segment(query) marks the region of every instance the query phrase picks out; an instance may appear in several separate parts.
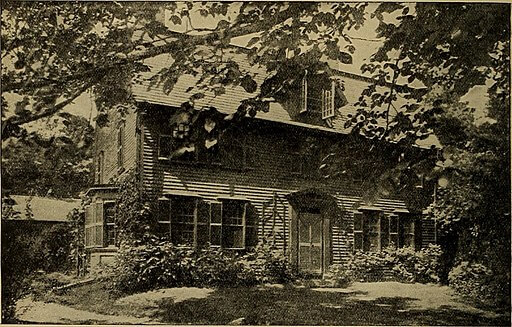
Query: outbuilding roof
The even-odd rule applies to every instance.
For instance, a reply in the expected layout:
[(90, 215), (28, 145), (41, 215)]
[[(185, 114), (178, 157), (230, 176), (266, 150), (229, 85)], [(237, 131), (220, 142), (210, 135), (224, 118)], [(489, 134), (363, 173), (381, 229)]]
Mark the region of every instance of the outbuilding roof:
[(28, 219), (26, 214), (27, 204), (29, 204), (34, 220), (39, 221), (55, 221), (64, 222), (68, 221), (67, 215), (71, 210), (80, 206), (80, 199), (57, 199), (45, 197), (18, 195), (12, 195), (11, 198), (16, 202), (13, 206), (13, 210), (20, 213), (19, 219)]

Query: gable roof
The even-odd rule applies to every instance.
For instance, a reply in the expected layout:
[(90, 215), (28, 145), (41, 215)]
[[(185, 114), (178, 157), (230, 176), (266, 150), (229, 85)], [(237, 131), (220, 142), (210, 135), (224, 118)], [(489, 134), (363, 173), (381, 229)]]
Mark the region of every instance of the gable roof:
[[(198, 91), (196, 84), (200, 77), (187, 74), (181, 75), (169, 93), (165, 93), (162, 85), (151, 85), (150, 78), (163, 69), (169, 67), (174, 62), (170, 54), (162, 54), (145, 60), (144, 63), (150, 68), (148, 72), (141, 73), (139, 77), (132, 82), (132, 94), (137, 102), (143, 102), (160, 105), (176, 107), (189, 100), (192, 95)], [(357, 110), (356, 104), (362, 91), (372, 83), (372, 79), (347, 72), (337, 71), (337, 79), (344, 83), (344, 89), (343, 94), (347, 101), (345, 105), (339, 108), (335, 108), (335, 115), (331, 120), (330, 126), (325, 123), (321, 125), (315, 125), (294, 120), (280, 103), (272, 102), (268, 112), (259, 111), (254, 118), (332, 132), (347, 134), (351, 131), (343, 126)], [(242, 86), (226, 86), (224, 95), (215, 96), (212, 91), (204, 92), (205, 97), (194, 101), (194, 107), (199, 108), (210, 106), (225, 114), (231, 114), (235, 112), (243, 100), (251, 98), (260, 92), (260, 87), (269, 74), (262, 65), (251, 65), (245, 55), (240, 53), (230, 52), (230, 56), (237, 62), (240, 67), (241, 71), (246, 71), (251, 73), (258, 87), (254, 93), (247, 93)], [(399, 108), (407, 100), (398, 98), (396, 107)], [(387, 86), (378, 86), (377, 89), (387, 89)]]
[(12, 195), (11, 198), (16, 202), (13, 206), (13, 210), (20, 213), (20, 219), (24, 220), (27, 219), (26, 212), (27, 203), (30, 202), (30, 206), (33, 214), (33, 219), (37, 221), (52, 221), (65, 222), (69, 221), (67, 215), (71, 210), (80, 206), (80, 200), (76, 199), (56, 199), (44, 197), (17, 195)]

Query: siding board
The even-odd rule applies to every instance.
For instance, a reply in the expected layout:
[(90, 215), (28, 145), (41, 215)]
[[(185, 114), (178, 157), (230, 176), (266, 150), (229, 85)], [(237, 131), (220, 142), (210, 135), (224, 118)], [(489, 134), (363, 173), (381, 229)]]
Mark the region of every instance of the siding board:
[[(252, 202), (260, 218), (259, 236), (273, 242), (272, 235), (276, 234), (275, 243), (281, 250), (290, 249), (289, 238), (290, 215), (288, 202), (285, 197), (294, 192), (309, 188), (319, 188), (334, 196), (346, 219), (347, 231), (334, 222), (331, 229), (332, 263), (340, 263), (347, 259), (352, 251), (352, 228), (353, 210), (361, 201), (361, 190), (349, 180), (305, 179), (291, 174), (282, 158), (287, 152), (287, 139), (283, 137), (283, 132), (272, 135), (268, 133), (250, 137), (247, 142), (254, 148), (258, 150), (256, 154), (257, 162), (254, 168), (242, 171), (196, 164), (171, 163), (167, 160), (158, 159), (158, 134), (162, 127), (150, 120), (145, 120), (143, 130), (142, 161), (143, 184), (147, 191), (160, 195), (167, 192), (182, 191), (195, 192), (210, 202), (221, 196), (238, 196), (246, 198)], [(396, 209), (405, 209), (405, 203), (397, 199), (379, 199), (374, 205), (389, 213)], [(276, 209), (280, 216), (273, 225), (270, 216), (272, 212), (271, 205), (275, 195), (278, 199)]]

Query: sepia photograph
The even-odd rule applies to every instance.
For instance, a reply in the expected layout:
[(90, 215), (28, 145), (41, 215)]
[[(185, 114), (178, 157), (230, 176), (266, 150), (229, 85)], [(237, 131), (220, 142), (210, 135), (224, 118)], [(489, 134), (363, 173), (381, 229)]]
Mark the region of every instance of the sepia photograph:
[(432, 326), (511, 326), (510, 44), (511, 3), (501, 2), (153, 1), (40, 1), (2, 0), (1, 5), (1, 324), (119, 325)]

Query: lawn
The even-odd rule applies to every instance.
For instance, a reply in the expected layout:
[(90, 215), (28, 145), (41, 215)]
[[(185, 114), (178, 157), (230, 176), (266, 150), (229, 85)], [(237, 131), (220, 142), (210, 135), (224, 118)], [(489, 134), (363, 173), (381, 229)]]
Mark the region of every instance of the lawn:
[(152, 321), (168, 324), (227, 324), (238, 319), (242, 324), (259, 325), (475, 325), (510, 326), (510, 315), (505, 313), (497, 313), (476, 308), (460, 301), (449, 288), (433, 285), (390, 283), (357, 283), (346, 289), (311, 288), (280, 285), (244, 288), (208, 289), (187, 288), (162, 290), (122, 297), (107, 291), (105, 282), (86, 285), (69, 290), (62, 294), (45, 296), (45, 300), (55, 302), (78, 309), (105, 314), (148, 318)]

